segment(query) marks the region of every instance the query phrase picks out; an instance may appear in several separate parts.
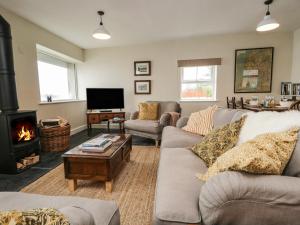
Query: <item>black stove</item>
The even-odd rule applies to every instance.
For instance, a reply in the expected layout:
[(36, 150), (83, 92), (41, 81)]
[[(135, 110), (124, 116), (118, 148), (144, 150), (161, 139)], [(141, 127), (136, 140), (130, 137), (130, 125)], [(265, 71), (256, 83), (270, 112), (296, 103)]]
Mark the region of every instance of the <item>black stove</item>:
[(23, 111), (19, 110), (15, 79), (12, 44), (11, 31), (9, 23), (0, 15), (0, 173), (5, 173), (12, 174), (20, 172), (30, 166), (25, 166), (18, 169), (17, 163), (21, 163), (24, 158), (31, 156), (39, 156), (40, 152), (40, 145), (38, 133), (36, 111)]

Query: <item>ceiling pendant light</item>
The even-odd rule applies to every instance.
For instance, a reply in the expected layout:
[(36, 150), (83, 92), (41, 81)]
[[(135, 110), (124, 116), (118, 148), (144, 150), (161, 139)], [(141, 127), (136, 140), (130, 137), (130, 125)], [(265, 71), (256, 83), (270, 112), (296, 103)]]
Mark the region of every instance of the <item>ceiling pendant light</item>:
[(256, 31), (262, 32), (267, 31), (273, 30), (278, 28), (280, 25), (276, 20), (271, 17), (269, 9), (270, 4), (274, 1), (272, 0), (268, 0), (263, 3), (266, 5), (267, 5), (267, 10), (266, 15), (265, 15), (263, 20), (257, 25)]
[(100, 17), (100, 22), (99, 26), (94, 32), (92, 36), (96, 39), (106, 40), (111, 38), (111, 35), (110, 34), (105, 28), (102, 21), (102, 17), (104, 14), (104, 12), (103, 11), (99, 11), (97, 12)]

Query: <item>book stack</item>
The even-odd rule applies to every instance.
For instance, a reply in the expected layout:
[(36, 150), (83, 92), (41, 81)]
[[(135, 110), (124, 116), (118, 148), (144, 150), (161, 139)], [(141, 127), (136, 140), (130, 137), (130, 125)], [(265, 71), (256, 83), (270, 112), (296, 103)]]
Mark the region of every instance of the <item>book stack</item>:
[(281, 95), (286, 95), (286, 96), (294, 94), (293, 93), (293, 84), (290, 82), (282, 82), (281, 85)]
[(79, 146), (79, 147), (82, 152), (95, 153), (101, 153), (105, 151), (108, 147), (112, 145), (113, 142), (111, 140), (100, 137), (96, 138), (86, 142)]
[(106, 139), (111, 140), (109, 141), (115, 142), (119, 140), (120, 138), (121, 137), (116, 135), (110, 134), (103, 134), (99, 137)]

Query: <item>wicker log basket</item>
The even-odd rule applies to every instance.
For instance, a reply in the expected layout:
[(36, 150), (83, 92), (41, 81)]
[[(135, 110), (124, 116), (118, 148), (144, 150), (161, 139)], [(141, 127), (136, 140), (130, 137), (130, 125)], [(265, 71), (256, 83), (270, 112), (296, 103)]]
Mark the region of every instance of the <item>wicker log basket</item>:
[(70, 135), (71, 125), (67, 124), (63, 126), (51, 127), (40, 127), (40, 140), (42, 148), (42, 150), (47, 152), (51, 151), (54, 152), (58, 152), (67, 150), (70, 144)]

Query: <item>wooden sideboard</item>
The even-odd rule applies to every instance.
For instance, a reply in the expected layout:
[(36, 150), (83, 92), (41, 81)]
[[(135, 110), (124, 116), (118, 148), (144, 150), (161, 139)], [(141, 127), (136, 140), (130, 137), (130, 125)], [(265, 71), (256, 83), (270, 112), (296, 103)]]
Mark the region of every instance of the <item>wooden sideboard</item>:
[(103, 121), (108, 121), (114, 118), (114, 117), (125, 118), (125, 112), (88, 112), (86, 113), (87, 117), (87, 126), (89, 131), (92, 127), (92, 124), (98, 124), (102, 122)]

